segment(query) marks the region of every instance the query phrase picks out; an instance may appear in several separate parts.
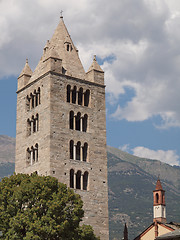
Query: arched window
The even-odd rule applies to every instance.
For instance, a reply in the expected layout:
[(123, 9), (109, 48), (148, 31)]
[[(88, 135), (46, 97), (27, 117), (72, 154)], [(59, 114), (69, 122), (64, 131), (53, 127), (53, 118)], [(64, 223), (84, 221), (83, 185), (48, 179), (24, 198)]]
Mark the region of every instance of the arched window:
[(34, 164), (35, 160), (35, 153), (33, 145), (31, 148), (31, 155), (32, 153), (31, 161), (31, 165)]
[(31, 92), (30, 96), (31, 98), (31, 109), (35, 108), (34, 107), (34, 96)]
[(74, 149), (74, 141), (72, 139), (70, 142), (70, 159), (73, 159), (74, 157), (73, 151)]
[(38, 162), (38, 144), (36, 143), (34, 151), (35, 153), (35, 162)]
[(32, 120), (31, 120), (33, 123), (33, 133), (36, 132), (36, 121), (34, 117), (35, 116), (32, 116)]
[(89, 144), (85, 143), (83, 149), (83, 161), (87, 162), (88, 150), (88, 145)]
[(88, 172), (86, 171), (83, 176), (83, 190), (88, 190)]
[(26, 153), (27, 159), (27, 163), (30, 164), (31, 158), (31, 151), (28, 147)]
[(159, 195), (160, 194), (156, 193), (155, 198), (156, 199), (156, 203), (159, 203)]
[(74, 112), (72, 111), (70, 111), (69, 118), (69, 127), (70, 129), (74, 129)]
[(78, 112), (76, 118), (76, 130), (80, 131), (81, 127), (81, 114), (82, 113)]
[(34, 92), (34, 103), (35, 107), (38, 106), (38, 95), (35, 89)]
[(88, 115), (86, 113), (83, 118), (83, 129), (82, 127), (84, 133), (85, 132), (87, 131), (87, 127)]
[(81, 189), (81, 171), (78, 170), (76, 174), (76, 189)]
[(75, 85), (72, 91), (72, 103), (76, 104), (76, 89), (77, 89)]
[(76, 151), (76, 160), (81, 160), (81, 142), (77, 142)]
[(85, 94), (84, 95), (84, 106), (89, 106), (90, 90), (86, 90)]
[(70, 171), (70, 188), (74, 188), (74, 170), (72, 168)]
[(83, 88), (80, 88), (78, 94), (78, 105), (82, 105), (83, 97)]
[(41, 103), (40, 96), (40, 88), (39, 86), (38, 90), (34, 90), (34, 92), (32, 93), (29, 94), (31, 95), (27, 95), (26, 100), (27, 111), (28, 111), (34, 108), (40, 104)]
[(41, 104), (41, 97), (40, 86), (38, 89), (38, 96), (37, 94), (38, 100), (38, 105)]
[(70, 85), (67, 85), (67, 102), (71, 103), (70, 102), (70, 99), (71, 87)]

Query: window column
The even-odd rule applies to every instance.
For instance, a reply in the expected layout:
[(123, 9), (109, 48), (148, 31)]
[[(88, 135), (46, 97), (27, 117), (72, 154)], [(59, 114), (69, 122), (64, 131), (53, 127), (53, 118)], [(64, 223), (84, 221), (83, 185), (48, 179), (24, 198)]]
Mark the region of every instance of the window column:
[(33, 165), (33, 149), (31, 147), (31, 165)]
[(72, 103), (72, 90), (70, 88), (70, 103)]
[(75, 190), (76, 186), (76, 173), (74, 171), (74, 187), (73, 187)]
[(31, 123), (31, 134), (33, 134), (34, 130), (33, 132), (34, 128), (34, 120), (32, 118)]
[(83, 117), (81, 117), (80, 120), (80, 130), (82, 133), (83, 129)]
[(83, 190), (83, 174), (81, 172), (81, 184), (80, 189)]
[(73, 160), (76, 160), (76, 145), (74, 145), (73, 150), (74, 150), (73, 155)]
[(39, 128), (39, 118), (37, 114), (35, 121), (35, 131), (37, 132)]
[(80, 161), (83, 161), (83, 146), (81, 146), (80, 149)]
[(82, 106), (85, 106), (85, 93), (83, 91), (82, 98)]
[(76, 130), (76, 116), (74, 116), (73, 121), (73, 130)]

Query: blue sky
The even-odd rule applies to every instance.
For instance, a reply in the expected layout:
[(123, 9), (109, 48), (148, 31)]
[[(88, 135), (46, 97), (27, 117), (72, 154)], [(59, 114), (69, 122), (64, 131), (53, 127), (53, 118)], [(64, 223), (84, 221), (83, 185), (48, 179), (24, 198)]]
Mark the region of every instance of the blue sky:
[(78, 1), (68, 0), (36, 0), (29, 1), (1, 0), (0, 5), (0, 28), (1, 32), (0, 39), (0, 103), (1, 115), (0, 134), (11, 136), (15, 137), (16, 107), (16, 88), (17, 78), (25, 64), (25, 59), (28, 58), (30, 67), (34, 70), (42, 54), (43, 48), (48, 38), (50, 39), (59, 21), (60, 11), (64, 10), (64, 21), (71, 35), (73, 41), (79, 50), (79, 54), (86, 71), (91, 64), (94, 53), (105, 72), (107, 120), (107, 144), (129, 152), (141, 157), (147, 157), (178, 165), (180, 161), (180, 103), (180, 48), (179, 44), (180, 40), (179, 26), (180, 22), (180, 2), (175, 0), (141, 0), (137, 1), (131, 0), (114, 0), (113, 4), (106, 0), (82, 0)]

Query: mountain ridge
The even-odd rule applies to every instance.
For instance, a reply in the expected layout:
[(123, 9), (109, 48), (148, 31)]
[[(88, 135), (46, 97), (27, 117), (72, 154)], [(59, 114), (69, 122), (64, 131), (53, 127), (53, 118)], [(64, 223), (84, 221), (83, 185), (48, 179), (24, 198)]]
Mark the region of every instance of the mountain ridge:
[[(133, 239), (148, 226), (153, 222), (153, 215), (152, 211), (153, 207), (153, 200), (152, 193), (155, 187), (159, 172), (162, 185), (166, 191), (167, 217), (168, 221), (180, 222), (180, 202), (179, 198), (180, 194), (180, 167), (175, 166), (171, 166), (158, 160), (147, 159), (138, 157), (122, 151), (113, 147), (107, 146), (108, 166), (109, 206), (110, 240), (122, 239), (123, 235), (123, 230), (125, 222), (128, 224), (129, 239)], [(13, 174), (15, 166), (15, 139), (4, 135), (0, 135), (0, 178)]]
[[(107, 152), (111, 153), (120, 159), (126, 161), (126, 162), (130, 162), (134, 164), (136, 164), (146, 171), (147, 171), (157, 178), (160, 177), (163, 181), (163, 179), (167, 180), (171, 183), (175, 184), (176, 187), (180, 189), (180, 176), (179, 172), (180, 168), (176, 166), (172, 166), (166, 163), (161, 162), (160, 160), (156, 160), (152, 159), (142, 158), (132, 155), (121, 150), (117, 149), (113, 147), (107, 146)], [(171, 169), (173, 171), (173, 175), (171, 172)], [(154, 167), (155, 164), (156, 167)]]
[(9, 162), (13, 163), (15, 160), (15, 138), (4, 135), (0, 135), (0, 163), (5, 163)]

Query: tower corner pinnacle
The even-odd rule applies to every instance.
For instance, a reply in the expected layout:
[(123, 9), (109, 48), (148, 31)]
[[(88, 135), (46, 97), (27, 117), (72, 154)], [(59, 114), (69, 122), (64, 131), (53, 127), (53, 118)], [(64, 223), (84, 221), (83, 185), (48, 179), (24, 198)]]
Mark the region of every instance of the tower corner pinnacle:
[(26, 57), (26, 61), (25, 65), (18, 78), (18, 90), (25, 86), (28, 82), (31, 77), (33, 72), (32, 71), (29, 65), (28, 60)]
[(104, 72), (98, 63), (96, 57), (96, 55), (94, 55), (92, 64), (91, 65), (86, 74), (87, 78), (89, 81), (98, 83), (104, 85)]

